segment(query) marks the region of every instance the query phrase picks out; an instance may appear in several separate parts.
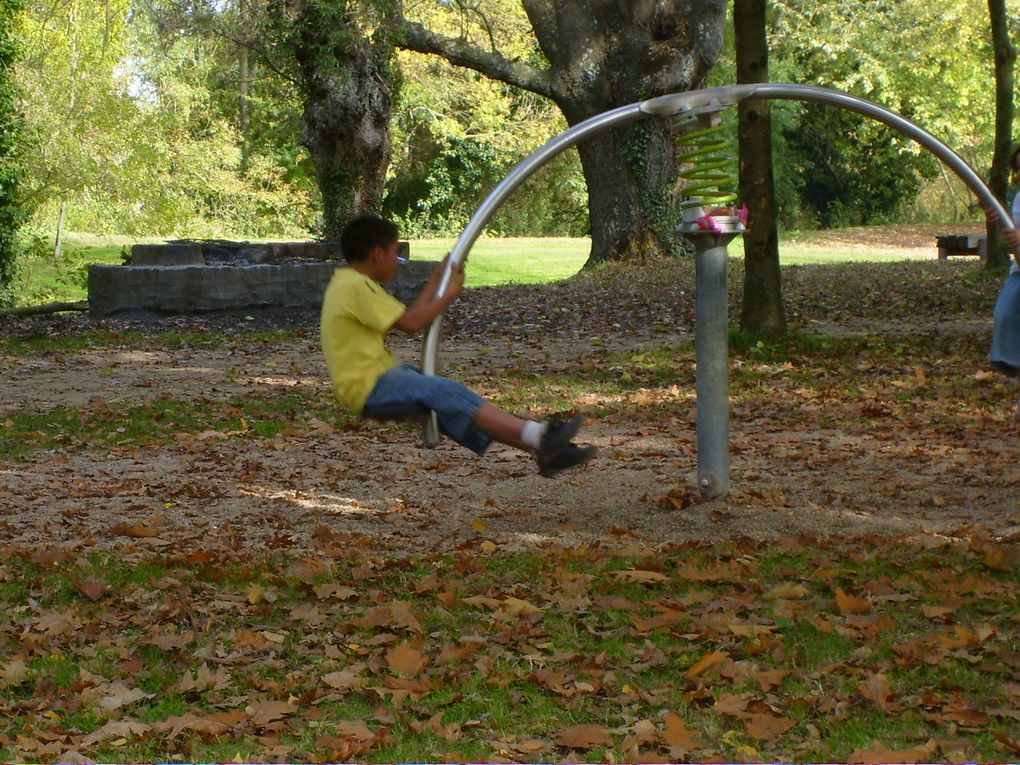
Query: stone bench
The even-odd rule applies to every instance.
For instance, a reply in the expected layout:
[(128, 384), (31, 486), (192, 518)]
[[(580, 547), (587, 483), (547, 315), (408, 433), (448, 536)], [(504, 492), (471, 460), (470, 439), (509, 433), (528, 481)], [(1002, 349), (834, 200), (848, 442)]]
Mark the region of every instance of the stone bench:
[[(182, 313), (278, 307), (304, 309), (319, 308), (326, 287), (335, 269), (347, 266), (341, 261), (320, 261), (226, 265), (187, 264), (183, 265), (121, 265), (91, 264), (88, 269), (88, 302), (90, 314), (100, 316), (133, 311), (164, 313)], [(386, 285), (387, 291), (406, 303), (413, 300), (438, 265), (437, 261), (407, 261), (401, 263), (392, 282)]]
[[(270, 263), (298, 260), (323, 261), (337, 261), (343, 258), (339, 241), (310, 241), (255, 243), (220, 240), (177, 240), (158, 244), (136, 244), (131, 247), (128, 264), (134, 266), (176, 266), (205, 264)], [(409, 242), (401, 240), (398, 244), (398, 257), (406, 261), (410, 256)]]

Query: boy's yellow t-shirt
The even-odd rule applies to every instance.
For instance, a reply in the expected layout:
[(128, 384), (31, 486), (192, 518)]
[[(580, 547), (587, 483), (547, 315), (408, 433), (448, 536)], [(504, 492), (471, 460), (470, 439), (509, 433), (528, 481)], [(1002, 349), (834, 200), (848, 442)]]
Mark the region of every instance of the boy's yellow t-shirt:
[(387, 293), (379, 283), (351, 268), (343, 267), (336, 270), (325, 292), (322, 305), (320, 331), (322, 348), (336, 395), (340, 402), (355, 412), (360, 412), (382, 374), (399, 363), (384, 343), (384, 336), (406, 310), (404, 304)]

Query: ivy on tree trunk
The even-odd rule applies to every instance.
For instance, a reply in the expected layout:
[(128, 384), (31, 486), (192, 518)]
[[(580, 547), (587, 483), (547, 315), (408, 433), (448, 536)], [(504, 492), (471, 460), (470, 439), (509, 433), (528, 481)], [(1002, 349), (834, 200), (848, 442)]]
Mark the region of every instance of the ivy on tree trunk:
[[(1012, 124), (1014, 113), (1014, 68), (1017, 56), (1017, 52), (1010, 39), (1005, 0), (988, 0), (995, 68), (995, 132), (993, 158), (989, 181), (990, 190), (1010, 209), (1010, 202), (1007, 198), (1008, 189), (1009, 159), (1012, 150)], [(1009, 262), (1009, 252), (1000, 235), (998, 224), (988, 223), (986, 232), (988, 244), (986, 262), (987, 267), (993, 270), (1004, 268)]]
[(351, 217), (378, 210), (390, 157), (390, 123), (399, 82), (392, 43), (380, 28), (370, 34), (365, 28), (374, 11), (390, 7), (388, 0), (379, 3), (379, 9), (351, 0), (287, 0), (286, 11), (291, 29), (290, 42), (301, 73), (305, 102), (302, 126), (302, 143), (310, 152), (323, 205), (323, 235), (335, 240)]

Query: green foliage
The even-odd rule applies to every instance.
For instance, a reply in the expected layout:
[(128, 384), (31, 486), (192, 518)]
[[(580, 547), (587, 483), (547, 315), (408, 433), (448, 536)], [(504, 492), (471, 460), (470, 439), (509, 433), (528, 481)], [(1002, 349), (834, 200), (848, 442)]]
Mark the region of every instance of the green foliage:
[[(400, 220), (403, 229), (417, 236), (456, 236), (482, 200), (517, 163), (567, 126), (552, 103), (454, 66), (439, 58), (404, 52), (398, 55), (403, 78), (400, 102), (393, 125), (393, 164), (384, 203), (384, 212)], [(577, 236), (587, 234), (587, 190), (575, 150), (561, 155), (517, 190), (491, 221), (486, 231), (496, 236)], [(484, 47), (495, 45), (508, 56), (530, 61), (537, 55), (526, 21), (515, 2), (493, 2), (483, 9), (494, 37), (491, 41), (485, 27), (479, 23), (480, 15), (467, 13), (464, 8), (419, 6), (415, 16), (438, 32), (465, 36)]]
[(75, 246), (64, 246), (59, 257), (54, 256), (51, 240), (40, 232), (34, 231), (22, 239), (22, 249), (19, 272), (14, 284), (19, 304), (32, 305), (50, 302), (84, 300), (87, 296), (88, 265), (92, 263), (120, 263), (119, 247), (83, 248)]
[(296, 125), (294, 91), (274, 81), (272, 87), (252, 89), (251, 100), (260, 118), (253, 121), (258, 127), (248, 139), (250, 154), (242, 164), (243, 138), (237, 120), (237, 46), (220, 35), (183, 30), (170, 3), (151, 3), (132, 12), (128, 1), (72, 0), (49, 7), (32, 5), (23, 20), (28, 49), (18, 75), (24, 87), (27, 122), (37, 148), (28, 158), (31, 183), (25, 193), (39, 206), (34, 220), (41, 227), (52, 228), (61, 202), (67, 202), (67, 226), (73, 230), (141, 235), (213, 236), (228, 233), (244, 236), (305, 232), (310, 224), (314, 185), (308, 174), (307, 158), (295, 145)]
[(12, 286), (16, 276), (18, 251), (17, 240), (18, 232), (25, 219), (25, 208), (21, 188), (24, 177), (23, 146), (24, 136), (22, 115), (18, 102), (20, 95), (14, 79), (14, 65), (20, 54), (20, 47), (16, 38), (16, 21), (22, 7), (21, 0), (0, 0), (0, 308), (14, 302)]
[[(823, 0), (777, 0), (770, 37), (770, 76), (771, 80), (815, 84), (840, 89), (877, 101), (909, 118), (944, 141), (980, 172), (990, 163), (993, 113), (991, 55), (988, 40), (988, 10), (983, 0), (899, 0), (895, 1), (851, 0), (837, 13)], [(783, 223), (790, 228), (813, 222), (831, 226), (892, 220), (917, 210), (912, 204), (922, 186), (936, 184), (936, 162), (912, 142), (892, 137), (892, 130), (851, 116), (823, 114), (834, 110), (814, 105), (780, 104), (773, 109), (777, 141), (777, 191)], [(961, 217), (955, 199), (951, 195), (929, 195), (945, 212), (924, 211), (926, 219)]]
[(852, 113), (810, 103), (802, 111), (797, 128), (786, 135), (786, 145), (797, 159), (794, 168), (803, 211), (826, 228), (895, 222), (905, 202), (915, 198), (924, 177), (934, 177), (937, 165), (931, 155), (911, 153), (905, 145), (907, 141), (880, 124)]
[[(0, 300), (11, 301), (16, 266), (12, 235), (28, 210), (38, 231), (52, 231), (62, 202), (67, 204), (67, 229), (133, 235), (284, 237), (340, 226), (339, 220), (324, 221), (321, 209), (341, 210), (350, 200), (349, 178), (325, 176), (321, 193), (309, 152), (300, 145), (305, 88), (294, 48), (302, 42), (294, 21), (295, 6), (282, 0), (228, 0), (195, 6), (182, 0), (41, 0), (16, 17), (17, 1), (0, 6), (0, 18), (17, 25), (0, 45), (0, 59), (11, 55), (20, 39), (25, 53), (15, 72), (22, 100), (3, 91), (12, 69), (0, 67), (0, 115), (19, 104), (24, 114), (24, 137), (15, 139), (22, 121), (0, 116), (0, 203), (10, 199), (0, 231)], [(849, 0), (837, 14), (825, 0), (776, 0), (770, 32), (770, 79), (832, 86), (874, 99), (905, 114), (943, 140), (982, 173), (988, 168), (992, 133), (991, 57), (984, 0)], [(480, 202), (517, 162), (565, 127), (553, 104), (436, 59), (402, 51), (395, 61), (377, 60), (400, 93), (391, 132), (393, 156), (383, 207), (412, 236), (456, 235)], [(822, 107), (773, 101), (777, 193), (782, 224), (789, 229), (898, 219), (957, 220), (970, 214), (966, 189), (934, 175), (935, 165), (915, 146), (880, 127)], [(570, 151), (518, 189), (490, 223), (487, 233), (504, 236), (584, 236), (588, 230), (586, 188), (576, 152)], [(519, 1), (489, 0), (483, 4), (423, 3), (405, 10), (431, 28), (531, 64), (545, 64)], [(318, 3), (319, 26), (329, 31), (314, 45), (313, 56), (340, 76), (345, 58), (354, 54), (350, 17), (356, 12), (366, 49), (385, 51), (389, 0)], [(733, 64), (725, 60), (712, 72), (712, 85), (732, 83)], [(661, 230), (670, 230), (672, 210), (660, 205), (652, 211)]]
[(395, 176), (389, 186), (384, 205), (385, 212), (399, 222), (409, 236), (420, 237), (452, 233), (464, 226), (474, 207), (488, 189), (497, 184), (503, 169), (492, 145), (468, 138), (451, 137), (444, 146), (432, 142), (433, 157), (422, 156), (420, 172), (414, 173), (410, 167)]
[[(513, 167), (515, 157), (492, 143), (468, 138), (450, 137), (444, 145), (432, 143), (436, 155), (423, 167), (410, 166), (400, 169), (390, 182), (384, 204), (384, 212), (398, 222), (407, 237), (453, 236), (460, 232), (483, 200)], [(487, 234), (503, 237), (527, 236), (536, 232), (543, 236), (583, 236), (587, 229), (584, 185), (576, 152), (557, 158), (533, 177), (509, 199), (487, 226)]]

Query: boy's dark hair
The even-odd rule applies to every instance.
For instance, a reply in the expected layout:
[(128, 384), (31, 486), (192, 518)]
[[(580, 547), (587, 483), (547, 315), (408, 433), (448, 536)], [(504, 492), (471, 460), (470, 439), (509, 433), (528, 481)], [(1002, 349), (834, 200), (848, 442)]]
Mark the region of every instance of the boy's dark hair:
[(343, 256), (347, 262), (358, 262), (367, 260), (373, 250), (377, 247), (387, 248), (399, 239), (399, 230), (396, 224), (390, 221), (374, 215), (363, 215), (348, 223), (341, 235), (340, 242)]

